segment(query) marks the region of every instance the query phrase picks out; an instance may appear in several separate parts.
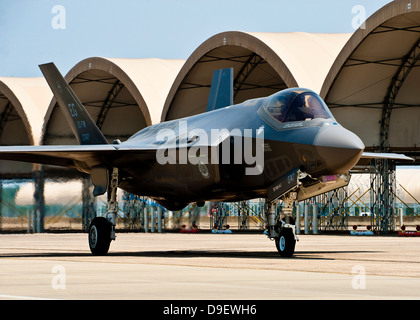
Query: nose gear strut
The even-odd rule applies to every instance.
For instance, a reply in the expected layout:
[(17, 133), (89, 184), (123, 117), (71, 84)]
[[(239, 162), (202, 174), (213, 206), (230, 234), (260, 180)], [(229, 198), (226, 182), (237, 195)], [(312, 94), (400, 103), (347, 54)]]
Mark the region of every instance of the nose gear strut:
[(277, 202), (279, 201), (275, 200), (270, 202), (267, 214), (268, 230), (268, 237), (275, 241), (277, 249), (282, 257), (291, 257), (294, 253), (296, 241), (299, 239), (296, 235), (294, 222), (291, 216), (292, 215), (293, 207), (297, 197), (297, 192), (287, 192), (283, 197), (284, 207), (281, 215), (276, 215)]

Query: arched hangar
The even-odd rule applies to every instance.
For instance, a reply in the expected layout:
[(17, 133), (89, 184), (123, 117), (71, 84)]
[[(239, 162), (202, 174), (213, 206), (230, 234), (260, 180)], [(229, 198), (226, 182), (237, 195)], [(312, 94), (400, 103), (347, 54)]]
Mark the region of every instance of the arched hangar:
[[(48, 103), (52, 99), (52, 94), (44, 78), (22, 78), (0, 77), (0, 145), (39, 145), (40, 143), (43, 119)], [(32, 176), (32, 164), (27, 163), (1, 160), (0, 163), (0, 175), (2, 179), (27, 178)]]
[(339, 122), (345, 127), (359, 135), (365, 144), (368, 151), (386, 151), (402, 153), (415, 157), (420, 156), (420, 86), (420, 0), (396, 0), (383, 7), (368, 18), (365, 24), (365, 28), (359, 28), (351, 37), (339, 54), (326, 77), (320, 93)]
[(286, 88), (299, 86), (308, 88), (318, 92), (334, 60), (351, 34), (327, 34), (291, 33), (252, 33), (232, 31), (217, 34), (202, 43), (191, 55), (184, 64), (176, 78), (169, 92), (162, 111), (161, 122), (205, 112), (207, 104), (213, 72), (213, 70), (234, 67), (234, 102), (239, 103), (248, 99), (265, 96)]
[[(161, 112), (165, 98), (174, 79), (184, 61), (180, 60), (145, 59), (123, 59), (92, 57), (78, 62), (67, 74), (65, 78), (75, 92), (107, 139), (111, 142), (115, 139), (125, 140), (139, 130), (149, 125), (159, 122)], [(78, 144), (60, 109), (54, 97), (50, 102), (45, 116), (42, 137), (42, 144), (48, 145), (55, 144)]]

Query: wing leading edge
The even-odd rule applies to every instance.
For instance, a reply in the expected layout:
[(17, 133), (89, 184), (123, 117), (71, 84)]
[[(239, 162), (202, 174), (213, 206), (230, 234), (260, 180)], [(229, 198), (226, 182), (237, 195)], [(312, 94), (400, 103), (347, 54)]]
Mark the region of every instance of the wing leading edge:
[(362, 159), (388, 159), (393, 160), (410, 161), (414, 161), (414, 159), (403, 154), (389, 153), (377, 153), (371, 152), (373, 153), (367, 152), (363, 152), (361, 158)]
[(70, 168), (74, 168), (82, 172), (89, 173), (95, 186), (94, 193), (95, 196), (104, 194), (107, 189), (109, 172), (109, 169), (115, 167), (120, 168), (126, 166), (127, 159), (135, 157), (137, 166), (142, 162), (154, 162), (156, 158), (156, 149), (152, 148), (142, 147), (131, 148), (123, 147), (122, 150), (118, 150), (119, 145), (109, 145), (89, 145), (35, 146), (8, 146), (0, 147), (0, 160), (9, 160), (58, 166)]
[(92, 167), (102, 164), (103, 165), (112, 160), (110, 156), (118, 150), (112, 145), (71, 145), (69, 146), (8, 146), (0, 147), (0, 159), (5, 160), (11, 160), (60, 166), (74, 168), (84, 172), (89, 172)]
[(401, 163), (404, 162), (412, 162), (415, 160), (414, 159), (403, 154), (391, 153), (387, 153), (367, 152), (363, 152), (355, 168), (365, 167), (370, 165), (371, 160), (376, 159), (383, 159), (394, 160)]
[(40, 146), (6, 146), (0, 147), (0, 160), (10, 160), (59, 166), (71, 168), (75, 168), (83, 172), (90, 173), (91, 169), (98, 166), (105, 167), (119, 167), (125, 156), (134, 154), (139, 161), (148, 161), (156, 159), (156, 149), (147, 147), (125, 147), (121, 146), (121, 150), (119, 149), (120, 145), (109, 145), (68, 145)]

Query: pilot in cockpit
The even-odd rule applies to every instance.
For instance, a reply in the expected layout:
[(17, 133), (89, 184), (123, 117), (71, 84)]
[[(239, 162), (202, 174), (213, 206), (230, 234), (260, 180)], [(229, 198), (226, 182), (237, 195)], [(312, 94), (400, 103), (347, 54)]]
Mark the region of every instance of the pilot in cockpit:
[(308, 121), (319, 118), (323, 119), (334, 118), (328, 109), (328, 108), (319, 96), (313, 92), (309, 91), (297, 92), (291, 89), (282, 91), (271, 96), (265, 104), (264, 107), (269, 115), (276, 120), (281, 123), (300, 121)]
[(308, 94), (304, 93), (295, 98), (284, 119), (284, 122), (297, 121), (308, 121), (313, 119), (322, 118), (326, 119), (331, 117), (331, 116), (321, 102), (320, 98), (312, 94)]
[(325, 111), (319, 100), (314, 96), (310, 95), (306, 95), (304, 96), (305, 100), (305, 104), (304, 105), (307, 112), (307, 118), (313, 119), (316, 118), (325, 118)]
[(286, 111), (286, 100), (282, 97), (273, 97), (270, 101), (267, 110), (271, 115), (273, 117), (277, 120), (281, 122), (282, 121)]

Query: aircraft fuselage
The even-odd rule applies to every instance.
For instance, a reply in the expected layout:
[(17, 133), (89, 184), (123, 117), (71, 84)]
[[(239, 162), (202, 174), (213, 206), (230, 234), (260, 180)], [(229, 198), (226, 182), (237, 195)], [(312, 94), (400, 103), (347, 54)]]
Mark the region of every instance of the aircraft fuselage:
[[(146, 149), (161, 148), (150, 156), (150, 161), (136, 159), (135, 155), (126, 158), (119, 164), (121, 177), (120, 187), (131, 193), (150, 197), (156, 200), (174, 207), (182, 206), (191, 202), (216, 201), (236, 201), (267, 196), (267, 188), (290, 171), (297, 168), (315, 178), (322, 176), (346, 173), (358, 162), (364, 146), (358, 137), (338, 124), (334, 118), (317, 118), (291, 122), (279, 123), (268, 114), (263, 107), (269, 97), (249, 101), (213, 111), (189, 117), (161, 123), (145, 128), (120, 145), (121, 148), (142, 147)], [(162, 155), (166, 163), (159, 163), (158, 155)], [(224, 150), (226, 143), (230, 146)]]

